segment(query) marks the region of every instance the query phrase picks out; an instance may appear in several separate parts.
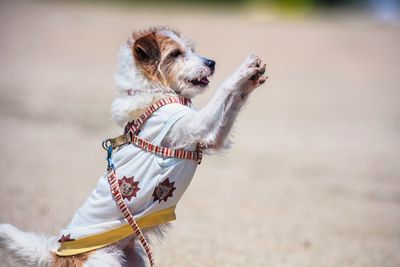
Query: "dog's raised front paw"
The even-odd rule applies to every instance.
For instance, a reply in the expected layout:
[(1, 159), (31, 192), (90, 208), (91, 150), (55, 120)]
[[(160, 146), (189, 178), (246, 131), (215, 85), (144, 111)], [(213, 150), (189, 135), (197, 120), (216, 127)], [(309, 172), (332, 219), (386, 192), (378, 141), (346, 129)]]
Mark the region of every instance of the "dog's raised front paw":
[(233, 86), (239, 89), (243, 96), (247, 96), (251, 92), (260, 85), (264, 83), (268, 77), (264, 75), (266, 68), (266, 64), (263, 64), (261, 59), (255, 55), (250, 55), (239, 67), (231, 78), (232, 82), (233, 82)]

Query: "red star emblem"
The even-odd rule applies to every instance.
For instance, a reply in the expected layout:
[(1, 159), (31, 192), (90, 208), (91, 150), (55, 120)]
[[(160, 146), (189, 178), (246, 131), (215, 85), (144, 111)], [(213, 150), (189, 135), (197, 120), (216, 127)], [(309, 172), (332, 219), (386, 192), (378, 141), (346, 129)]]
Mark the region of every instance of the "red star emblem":
[(130, 201), (132, 197), (136, 197), (137, 192), (141, 189), (138, 186), (139, 182), (135, 182), (133, 176), (128, 178), (124, 176), (123, 178), (118, 181), (119, 186), (121, 194), (123, 198), (124, 199), (128, 199), (126, 200)]
[(68, 235), (64, 236), (66, 235), (62, 235), (60, 239), (57, 241), (61, 243), (62, 242), (72, 241), (76, 239), (71, 239), (70, 236), (71, 236), (69, 233)]
[(168, 177), (156, 187), (152, 195), (154, 197), (153, 201), (159, 201), (159, 204), (163, 199), (165, 202), (167, 201), (169, 197), (173, 197), (173, 191), (177, 188), (173, 186), (175, 182), (170, 182)]

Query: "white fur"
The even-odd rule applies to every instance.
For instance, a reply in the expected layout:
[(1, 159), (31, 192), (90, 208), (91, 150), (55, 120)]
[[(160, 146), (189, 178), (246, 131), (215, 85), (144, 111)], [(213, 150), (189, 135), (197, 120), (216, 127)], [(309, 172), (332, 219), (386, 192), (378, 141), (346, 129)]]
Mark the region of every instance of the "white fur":
[(142, 75), (137, 70), (133, 59), (132, 52), (128, 44), (125, 44), (120, 47), (120, 51), (118, 57), (117, 72), (114, 76), (115, 81), (117, 90), (119, 90), (122, 95), (128, 95), (128, 90), (132, 89), (149, 90), (155, 87)]
[(142, 109), (154, 100), (162, 97), (157, 95), (149, 94), (138, 94), (131, 96), (122, 96), (115, 99), (111, 105), (111, 109), (112, 117), (115, 121), (120, 127), (124, 127), (131, 119), (130, 114), (133, 110)]
[[(222, 84), (208, 104), (201, 109), (186, 116), (177, 122), (171, 129), (162, 143), (165, 146), (188, 149), (198, 142), (202, 142), (208, 151), (217, 151), (229, 147), (229, 141), (228, 137), (236, 117), (251, 92), (267, 79), (261, 75), (265, 72), (265, 65), (260, 67), (261, 60), (255, 56), (249, 56), (233, 75)], [(174, 95), (180, 95), (191, 98), (203, 92), (204, 88), (199, 86), (195, 86), (189, 81), (198, 78), (211, 76), (212, 72), (204, 63), (202, 57), (194, 53), (192, 45), (189, 41), (182, 39), (171, 31), (165, 30), (159, 31), (175, 40), (185, 49), (185, 54), (172, 66), (175, 80), (174, 85), (166, 88), (153, 81), (149, 81), (137, 69), (134, 62), (130, 45), (122, 45), (118, 58), (117, 72), (115, 76), (116, 86), (122, 95), (113, 101), (111, 110), (113, 119), (122, 127), (131, 119), (130, 112), (144, 108), (155, 100)], [(0, 246), (6, 249), (14, 257), (28, 266), (52, 266), (52, 257), (49, 251), (56, 249), (58, 245), (55, 237), (48, 237), (36, 234), (23, 232), (8, 224), (1, 224), (0, 229)], [(133, 245), (131, 237), (105, 248), (100, 249), (91, 255), (85, 263), (85, 267), (104, 266), (145, 266), (146, 256), (137, 242)], [(162, 237), (163, 227), (159, 226), (145, 231), (146, 235), (155, 234)], [(163, 60), (166, 55), (161, 55)]]
[(6, 248), (7, 250), (13, 257), (27, 266), (41, 266), (46, 267), (51, 266), (52, 262), (52, 257), (49, 251), (57, 247), (57, 238), (33, 233), (22, 232), (15, 227), (11, 225), (7, 224), (0, 224), (0, 247)]
[(179, 94), (186, 97), (191, 98), (195, 96), (204, 92), (203, 88), (194, 87), (186, 81), (195, 79), (198, 77), (208, 76), (212, 74), (209, 69), (205, 66), (203, 60), (202, 62), (202, 57), (195, 53), (190, 50), (188, 50), (186, 54), (183, 66), (177, 70), (177, 75), (179, 83), (178, 87), (176, 90)]
[(101, 249), (99, 249), (89, 256), (88, 260), (85, 262), (84, 267), (97, 267), (101, 266), (118, 267), (128, 266), (130, 265), (126, 265), (126, 262), (124, 258), (124, 254), (123, 251), (116, 246), (111, 246)]

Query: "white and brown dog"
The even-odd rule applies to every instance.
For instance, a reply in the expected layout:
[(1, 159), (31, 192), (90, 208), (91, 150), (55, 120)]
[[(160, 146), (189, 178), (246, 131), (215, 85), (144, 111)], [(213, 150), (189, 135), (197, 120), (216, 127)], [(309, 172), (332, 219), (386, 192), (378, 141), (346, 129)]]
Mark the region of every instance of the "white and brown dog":
[[(208, 79), (214, 72), (215, 62), (195, 53), (192, 43), (187, 39), (182, 38), (177, 32), (166, 27), (159, 27), (133, 33), (126, 45), (122, 45), (118, 60), (118, 69), (115, 79), (121, 95), (112, 103), (112, 115), (116, 122), (123, 127), (146, 111), (149, 106), (162, 99), (173, 97), (190, 99), (203, 92), (209, 83)], [(123, 227), (126, 223), (116, 207), (104, 176), (99, 182), (97, 188), (78, 211), (60, 239), (21, 231), (9, 224), (0, 225), (0, 246), (6, 249), (14, 257), (28, 266), (145, 266), (145, 255), (138, 244), (133, 245), (136, 239), (130, 230)], [(159, 146), (176, 149), (192, 150), (197, 143), (202, 143), (206, 151), (216, 151), (230, 147), (228, 137), (235, 119), (251, 92), (266, 81), (265, 66), (257, 56), (250, 55), (239, 67), (220, 87), (210, 101), (200, 111), (177, 104), (158, 110), (159, 115), (154, 115), (146, 122), (138, 135), (154, 143), (158, 137)], [(173, 208), (189, 184), (194, 172), (196, 164), (187, 160), (169, 161), (156, 155), (159, 165), (152, 165), (144, 155), (150, 154), (141, 150), (129, 143), (116, 152), (115, 159), (117, 174), (121, 175), (120, 190), (126, 201), (134, 203), (129, 208), (137, 221), (145, 226), (145, 234), (159, 232), (160, 226), (174, 219)], [(101, 231), (109, 233), (102, 243), (85, 250), (75, 248), (68, 250), (68, 244), (60, 251), (59, 245), (76, 243), (82, 232), (90, 236), (96, 235), (96, 242), (104, 237), (97, 235)], [(168, 173), (157, 179), (151, 176), (148, 183), (136, 177), (146, 176), (151, 168), (166, 168)], [(118, 220), (107, 222), (101, 220), (105, 217), (114, 213)], [(136, 164), (134, 176), (126, 173), (130, 166)], [(136, 171), (145, 165), (143, 174), (138, 175)], [(140, 152), (141, 157), (128, 158)], [(182, 182), (176, 177), (184, 173)], [(164, 132), (161, 138), (158, 132)], [(179, 166), (177, 175), (175, 166)], [(120, 235), (116, 240), (114, 235)], [(174, 118), (171, 124), (170, 117)], [(157, 176), (160, 171), (156, 169)]]

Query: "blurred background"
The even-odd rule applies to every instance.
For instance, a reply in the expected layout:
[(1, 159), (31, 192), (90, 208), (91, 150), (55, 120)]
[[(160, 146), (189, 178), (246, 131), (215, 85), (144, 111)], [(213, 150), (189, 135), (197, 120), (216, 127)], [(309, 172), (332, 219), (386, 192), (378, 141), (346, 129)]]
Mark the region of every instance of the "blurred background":
[[(118, 50), (133, 30), (155, 25), (170, 25), (195, 41), (199, 53), (217, 61), (217, 69), (208, 92), (194, 101), (201, 107), (211, 97), (220, 83), (251, 53), (259, 55), (268, 65), (269, 81), (255, 91), (238, 119), (234, 133), (234, 147), (226, 155), (205, 157), (177, 210), (178, 219), (162, 242), (155, 241), (153, 245), (158, 266), (323, 266), (400, 267), (400, 87), (400, 35), (399, 2), (394, 0), (348, 1), (290, 1), (235, 1), (145, 1), (14, 1), (0, 1), (0, 128), (1, 166), (0, 183), (0, 221), (14, 224), (21, 229), (55, 235), (66, 226), (105, 170), (105, 154), (100, 144), (103, 139), (119, 134), (121, 130), (111, 121), (110, 104), (117, 95), (113, 80)], [(0, 266), (19, 266), (3, 252)]]

